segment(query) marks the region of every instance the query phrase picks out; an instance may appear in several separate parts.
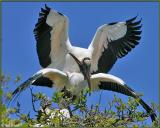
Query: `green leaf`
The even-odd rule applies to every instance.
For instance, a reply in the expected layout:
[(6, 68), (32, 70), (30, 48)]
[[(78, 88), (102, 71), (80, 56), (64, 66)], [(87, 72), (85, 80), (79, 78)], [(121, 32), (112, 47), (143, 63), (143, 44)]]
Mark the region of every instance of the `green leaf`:
[(24, 124), (22, 124), (21, 128), (28, 128), (28, 124), (26, 123)]
[(2, 96), (3, 92), (0, 86), (0, 96)]

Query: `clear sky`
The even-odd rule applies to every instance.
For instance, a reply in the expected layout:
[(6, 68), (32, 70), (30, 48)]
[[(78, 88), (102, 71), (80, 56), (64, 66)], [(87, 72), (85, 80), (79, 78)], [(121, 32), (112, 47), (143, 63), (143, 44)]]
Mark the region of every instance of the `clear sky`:
[[(38, 71), (40, 67), (36, 51), (36, 42), (34, 38), (33, 31), (35, 24), (37, 21), (39, 12), (41, 7), (44, 7), (45, 3), (50, 7), (63, 13), (69, 17), (70, 22), (69, 31), (70, 39), (73, 45), (87, 48), (90, 43), (93, 36), (97, 28), (98, 27), (103, 24), (118, 21), (124, 21), (133, 17), (138, 14), (138, 19), (142, 18), (142, 37), (139, 45), (126, 56), (123, 58), (118, 60), (117, 62), (109, 73), (117, 76), (123, 79), (129, 86), (135, 90), (144, 94), (143, 98), (149, 105), (152, 101), (158, 103), (158, 3), (131, 2), (91, 2), (93, 3), (85, 2), (68, 2), (64, 3), (64, 2), (41, 3), (37, 2), (33, 3), (17, 2), (12, 3), (2, 3), (2, 68), (4, 74), (11, 75), (12, 81), (13, 81), (17, 75), (21, 74), (23, 82), (25, 80), (34, 73)], [(22, 111), (25, 112), (32, 110), (31, 105), (31, 101), (30, 92), (28, 88), (26, 91), (22, 93), (18, 100), (22, 105)], [(101, 105), (105, 107), (107, 101), (112, 101), (113, 93), (107, 91), (103, 91)], [(100, 92), (95, 92), (89, 97), (88, 102), (89, 105), (98, 102)], [(51, 89), (40, 87), (34, 87), (33, 91), (36, 92), (38, 91), (43, 92), (49, 96), (51, 96), (53, 91)], [(9, 85), (11, 90), (15, 89), (20, 83), (16, 85), (11, 81)], [(119, 96), (126, 100), (126, 96), (118, 95)]]

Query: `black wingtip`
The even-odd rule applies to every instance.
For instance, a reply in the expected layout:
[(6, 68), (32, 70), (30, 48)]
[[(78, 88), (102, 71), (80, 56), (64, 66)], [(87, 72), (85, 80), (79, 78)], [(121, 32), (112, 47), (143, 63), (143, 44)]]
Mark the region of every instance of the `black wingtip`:
[(157, 121), (157, 115), (154, 113), (153, 113), (150, 115), (152, 122)]
[(60, 12), (56, 12), (60, 15), (62, 16), (64, 15)]
[(51, 8), (49, 8), (45, 3), (45, 8), (41, 8), (41, 12), (45, 13), (44, 14), (49, 12)]
[(127, 22), (132, 22), (138, 17), (138, 13), (136, 16), (126, 21)]
[(143, 25), (142, 23), (139, 27), (139, 29), (141, 29)]
[(140, 24), (141, 24), (142, 18), (140, 20), (135, 22), (131, 23), (132, 26), (136, 26)]
[(45, 24), (46, 26), (46, 21), (47, 17), (50, 12), (50, 8), (45, 4), (45, 7), (40, 9), (42, 10), (39, 12), (39, 16), (38, 21), (35, 25), (35, 27), (33, 31), (36, 41), (38, 40), (40, 36), (43, 31), (42, 28), (44, 29)]
[(48, 4), (45, 4), (45, 8), (48, 10), (52, 9), (46, 5)]
[(117, 22), (113, 22), (111, 23), (107, 24), (109, 25), (113, 25), (119, 23)]
[(41, 7), (41, 12), (45, 12), (46, 10), (42, 8)]
[(153, 123), (153, 121), (157, 121), (157, 116), (153, 109), (141, 99), (140, 99), (139, 103), (141, 104), (146, 111), (150, 117), (152, 121)]
[(15, 101), (21, 93), (20, 91), (19, 93), (20, 89), (19, 86), (16, 90), (11, 93), (12, 98), (10, 99), (7, 105), (8, 108), (9, 106), (9, 105)]

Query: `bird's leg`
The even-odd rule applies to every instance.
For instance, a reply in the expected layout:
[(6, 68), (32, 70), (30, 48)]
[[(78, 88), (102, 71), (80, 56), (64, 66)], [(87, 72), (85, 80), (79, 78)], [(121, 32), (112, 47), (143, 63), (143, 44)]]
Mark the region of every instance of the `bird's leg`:
[(71, 106), (67, 106), (67, 108), (69, 111), (70, 117), (72, 117), (73, 116), (72, 111), (70, 107)]
[(71, 118), (73, 116), (70, 106), (70, 104), (68, 100), (63, 98), (60, 102), (60, 106), (59, 104), (60, 109), (64, 109), (64, 108), (68, 109), (70, 116)]
[(70, 116), (73, 116), (72, 111), (70, 107), (70, 105), (72, 101), (74, 98), (74, 97), (70, 91), (69, 91), (65, 88), (62, 90), (60, 91), (63, 92), (63, 96), (61, 97), (63, 97), (60, 102), (60, 106), (59, 106), (62, 110), (64, 108), (68, 109), (68, 110), (70, 114)]

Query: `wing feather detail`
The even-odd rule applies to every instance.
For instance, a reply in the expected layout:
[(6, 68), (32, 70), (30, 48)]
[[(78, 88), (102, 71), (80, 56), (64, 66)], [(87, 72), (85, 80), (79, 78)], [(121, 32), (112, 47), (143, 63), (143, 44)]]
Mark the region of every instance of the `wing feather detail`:
[(137, 17), (135, 17), (131, 19), (126, 21), (127, 22), (117, 22), (103, 25), (97, 29), (97, 31), (89, 47), (88, 48), (92, 53), (92, 64), (91, 71), (93, 74), (96, 73), (105, 73), (110, 71), (110, 70), (116, 62), (118, 58), (121, 58), (127, 55), (135, 46), (139, 44), (139, 40), (141, 39), (141, 33), (142, 31), (140, 30), (142, 26), (141, 24), (141, 20), (137, 21), (135, 21)]

